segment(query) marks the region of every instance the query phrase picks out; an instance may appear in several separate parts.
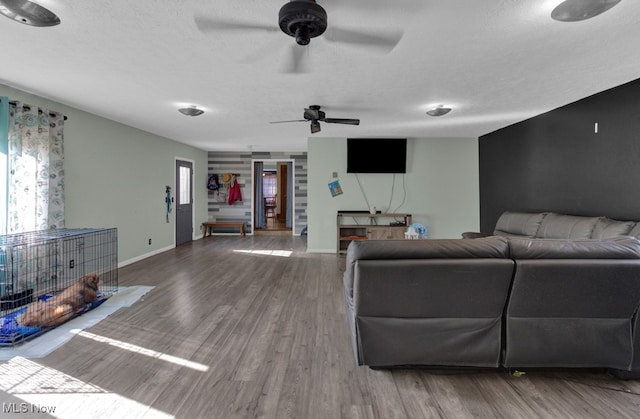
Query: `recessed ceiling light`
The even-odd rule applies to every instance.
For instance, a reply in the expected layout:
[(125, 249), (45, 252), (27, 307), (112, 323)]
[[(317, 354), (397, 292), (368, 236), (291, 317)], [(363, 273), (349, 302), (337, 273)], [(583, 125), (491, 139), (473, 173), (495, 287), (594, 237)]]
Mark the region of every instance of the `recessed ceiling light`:
[(565, 22), (571, 22), (580, 21), (592, 18), (608, 10), (618, 4), (622, 0), (566, 0), (552, 10), (551, 17), (555, 20)]
[(42, 6), (28, 0), (0, 0), (0, 14), (20, 23), (32, 26), (41, 27), (55, 26), (61, 23), (60, 19), (54, 13)]
[(197, 108), (197, 106), (193, 105), (188, 107), (178, 109), (178, 111), (184, 115), (189, 116), (198, 116), (204, 113), (204, 111), (200, 109)]
[(443, 106), (444, 105), (438, 105), (438, 106), (431, 109), (426, 112), (427, 115), (432, 116), (442, 116), (448, 113), (452, 110), (452, 108), (448, 108)]

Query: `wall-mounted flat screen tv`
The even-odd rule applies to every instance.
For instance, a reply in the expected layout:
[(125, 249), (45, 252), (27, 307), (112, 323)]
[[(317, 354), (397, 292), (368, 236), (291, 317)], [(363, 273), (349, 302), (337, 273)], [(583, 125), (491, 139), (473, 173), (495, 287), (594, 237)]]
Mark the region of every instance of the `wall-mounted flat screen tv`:
[(407, 138), (347, 138), (347, 173), (406, 173), (406, 158)]

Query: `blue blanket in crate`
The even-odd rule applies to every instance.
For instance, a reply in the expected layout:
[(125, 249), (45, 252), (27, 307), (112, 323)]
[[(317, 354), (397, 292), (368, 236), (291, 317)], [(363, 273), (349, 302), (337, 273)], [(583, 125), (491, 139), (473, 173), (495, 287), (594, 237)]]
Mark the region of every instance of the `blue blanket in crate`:
[[(0, 317), (0, 345), (5, 344), (11, 344), (19, 342), (42, 331), (48, 330), (52, 328), (31, 327), (19, 325), (17, 322), (17, 318), (27, 310), (26, 306), (4, 316)], [(80, 315), (98, 306), (108, 299), (98, 292), (98, 299), (94, 302), (87, 304), (81, 312), (76, 315)], [(49, 299), (53, 296), (49, 294), (39, 297), (39, 300), (44, 301)]]

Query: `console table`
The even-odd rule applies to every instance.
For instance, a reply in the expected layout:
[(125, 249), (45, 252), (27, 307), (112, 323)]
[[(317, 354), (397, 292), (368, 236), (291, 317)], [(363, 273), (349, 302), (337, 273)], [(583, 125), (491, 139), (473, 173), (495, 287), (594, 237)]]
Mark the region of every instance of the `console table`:
[(412, 218), (411, 214), (399, 213), (377, 213), (373, 214), (369, 212), (338, 211), (337, 216), (337, 250), (338, 254), (345, 254), (348, 246), (352, 240), (387, 240), (404, 239), (404, 234), (407, 228), (412, 222)]

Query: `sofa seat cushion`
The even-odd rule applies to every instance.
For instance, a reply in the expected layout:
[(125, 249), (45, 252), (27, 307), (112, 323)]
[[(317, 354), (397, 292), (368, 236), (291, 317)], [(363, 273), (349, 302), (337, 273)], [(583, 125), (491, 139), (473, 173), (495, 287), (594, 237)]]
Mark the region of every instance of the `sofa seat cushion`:
[(548, 213), (524, 213), (507, 211), (502, 214), (498, 220), (494, 230), (494, 235), (507, 237), (516, 236), (535, 237), (541, 223), (547, 214)]
[(629, 235), (629, 233), (636, 224), (634, 221), (621, 221), (610, 219), (606, 217), (601, 217), (597, 222), (594, 228), (591, 238), (596, 239), (606, 239)]
[(591, 238), (594, 229), (600, 217), (594, 217), (576, 216), (561, 214), (549, 213), (543, 219), (535, 236), (537, 238), (551, 238), (564, 239), (568, 238), (572, 239)]
[(607, 240), (585, 239), (552, 239), (508, 238), (512, 259), (640, 259), (640, 240), (629, 236), (624, 236)]
[(631, 230), (628, 234), (630, 236), (632, 236), (640, 239), (640, 222), (638, 222)]

